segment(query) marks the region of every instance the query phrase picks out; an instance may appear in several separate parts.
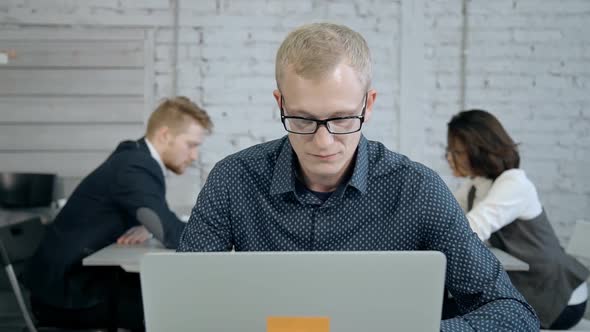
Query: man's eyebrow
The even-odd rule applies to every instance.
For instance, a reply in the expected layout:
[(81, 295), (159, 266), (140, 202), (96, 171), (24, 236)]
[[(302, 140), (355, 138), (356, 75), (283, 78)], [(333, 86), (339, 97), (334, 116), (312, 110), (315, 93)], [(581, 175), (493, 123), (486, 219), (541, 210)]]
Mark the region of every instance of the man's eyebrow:
[[(293, 110), (284, 108), (287, 113), (284, 115), (289, 116), (298, 116), (313, 119), (317, 118), (315, 116), (303, 110)], [(333, 113), (330, 113), (330, 114), (327, 118), (345, 117), (350, 116), (356, 116), (361, 114), (357, 114), (359, 110), (349, 110), (347, 111), (337, 111)]]
[(313, 115), (303, 110), (294, 109), (286, 108), (283, 104), (283, 108), (285, 111), (287, 116), (299, 116), (309, 118), (313, 118)]
[(352, 111), (339, 111), (331, 114), (330, 118), (335, 117), (342, 117), (357, 116), (361, 114), (356, 110)]

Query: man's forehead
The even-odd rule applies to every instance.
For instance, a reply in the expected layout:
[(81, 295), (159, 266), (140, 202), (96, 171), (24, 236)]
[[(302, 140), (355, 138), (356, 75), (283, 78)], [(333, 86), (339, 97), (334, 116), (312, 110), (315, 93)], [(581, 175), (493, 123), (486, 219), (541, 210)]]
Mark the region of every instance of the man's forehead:
[(323, 82), (297, 82), (294, 84), (286, 84), (281, 87), (280, 92), (286, 103), (293, 107), (302, 107), (306, 104), (333, 104), (354, 107), (359, 103), (366, 92), (357, 86), (345, 84), (339, 84), (328, 80)]
[(277, 84), (281, 89), (286, 85), (290, 85), (294, 82), (298, 82), (302, 84), (311, 85), (320, 85), (328, 83), (336, 85), (340, 85), (344, 84), (349, 85), (358, 85), (363, 86), (359, 74), (355, 69), (344, 62), (324, 70), (313, 72), (303, 72), (295, 69), (294, 65), (285, 65), (283, 69), (277, 77)]

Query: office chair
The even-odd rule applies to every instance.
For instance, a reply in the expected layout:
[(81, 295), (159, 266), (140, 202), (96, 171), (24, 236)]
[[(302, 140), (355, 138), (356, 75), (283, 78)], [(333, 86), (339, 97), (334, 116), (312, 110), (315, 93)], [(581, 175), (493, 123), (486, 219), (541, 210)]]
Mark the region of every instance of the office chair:
[(17, 301), (20, 310), (26, 325), (22, 332), (103, 332), (106, 330), (98, 329), (88, 329), (82, 330), (62, 329), (51, 327), (37, 327), (32, 318), (23, 295), (16, 272), (12, 264), (13, 261), (20, 261), (30, 257), (34, 253), (43, 233), (43, 226), (40, 218), (36, 217), (15, 225), (8, 226), (0, 232), (0, 254), (1, 262)]
[[(569, 254), (573, 256), (578, 257), (590, 261), (590, 221), (578, 220), (576, 223), (572, 236), (565, 251)], [(580, 322), (573, 327), (567, 331), (585, 331), (590, 332), (590, 320), (583, 318)], [(557, 332), (555, 329), (551, 332)]]
[[(575, 225), (573, 233), (571, 238), (565, 251), (569, 254), (584, 259), (582, 260), (590, 261), (590, 242), (587, 240), (590, 239), (590, 221), (578, 220)], [(570, 329), (570, 331), (590, 331), (590, 319), (582, 319), (578, 324)]]
[(2, 265), (6, 273), (11, 286), (13, 290), (21, 312), (25, 321), (27, 329), (31, 332), (38, 332), (34, 324), (30, 315), (23, 296), (20, 287), (18, 280), (12, 265), (6, 249), (5, 248), (2, 239), (0, 239), (0, 254), (2, 261)]

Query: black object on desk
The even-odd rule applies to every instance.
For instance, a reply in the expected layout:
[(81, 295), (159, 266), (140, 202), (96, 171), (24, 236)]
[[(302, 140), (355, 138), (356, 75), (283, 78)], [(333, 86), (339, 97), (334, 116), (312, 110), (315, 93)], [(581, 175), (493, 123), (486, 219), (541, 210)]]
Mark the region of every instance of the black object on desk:
[(56, 178), (56, 174), (30, 173), (5, 173), (0, 173), (0, 206), (7, 208), (25, 208), (45, 206), (49, 206), (52, 202), (53, 196), (54, 185)]

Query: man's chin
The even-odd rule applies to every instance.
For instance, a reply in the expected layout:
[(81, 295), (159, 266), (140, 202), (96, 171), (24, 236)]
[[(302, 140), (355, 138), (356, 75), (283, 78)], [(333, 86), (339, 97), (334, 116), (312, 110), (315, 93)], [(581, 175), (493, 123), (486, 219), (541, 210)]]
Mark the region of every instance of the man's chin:
[(167, 169), (171, 170), (170, 171), (177, 175), (181, 175), (185, 172), (186, 168), (187, 167), (172, 167)]
[(342, 165), (339, 163), (331, 163), (325, 162), (318, 165), (316, 164), (314, 168), (313, 168), (316, 174), (321, 175), (326, 177), (330, 177), (335, 176), (341, 173)]

